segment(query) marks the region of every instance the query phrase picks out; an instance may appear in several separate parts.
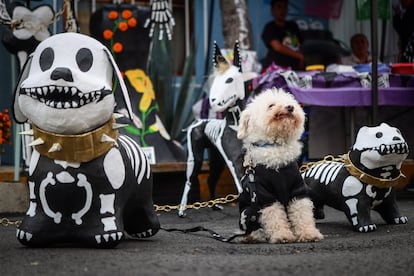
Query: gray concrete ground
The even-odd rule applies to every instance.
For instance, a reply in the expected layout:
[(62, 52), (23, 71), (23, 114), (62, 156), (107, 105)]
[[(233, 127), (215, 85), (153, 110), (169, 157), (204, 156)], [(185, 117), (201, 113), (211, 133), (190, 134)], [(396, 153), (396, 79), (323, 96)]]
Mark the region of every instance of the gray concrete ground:
[[(343, 213), (326, 207), (327, 217), (316, 224), (325, 236), (325, 240), (315, 243), (268, 244), (242, 244), (224, 243), (214, 240), (205, 232), (187, 234), (162, 231), (148, 240), (130, 240), (122, 242), (116, 249), (98, 249), (59, 247), (32, 249), (20, 245), (15, 236), (15, 226), (0, 226), (0, 276), (15, 275), (239, 275), (400, 275), (414, 275), (414, 193), (406, 192), (399, 194), (398, 203), (403, 214), (410, 218), (407, 225), (386, 225), (377, 214), (373, 212), (373, 218), (378, 227), (374, 233), (362, 234), (353, 232)], [(186, 218), (179, 218), (175, 212), (159, 212), (159, 217), (163, 227), (184, 229), (196, 226), (205, 226), (225, 236), (231, 236), (237, 229), (238, 210), (236, 205), (228, 204), (223, 211), (213, 211), (209, 209), (189, 210)], [(0, 214), (0, 218), (5, 217), (14, 220), (21, 219), (20, 215)]]

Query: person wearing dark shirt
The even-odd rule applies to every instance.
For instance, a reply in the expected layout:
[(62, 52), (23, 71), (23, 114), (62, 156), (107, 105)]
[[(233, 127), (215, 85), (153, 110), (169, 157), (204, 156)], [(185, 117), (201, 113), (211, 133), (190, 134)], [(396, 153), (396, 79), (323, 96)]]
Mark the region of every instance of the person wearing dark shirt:
[(284, 67), (290, 67), (294, 70), (303, 69), (303, 65), (304, 57), (300, 50), (301, 38), (300, 32), (297, 24), (293, 21), (287, 21), (286, 18), (288, 10), (288, 0), (272, 0), (271, 5), (271, 11), (274, 19), (266, 24), (262, 33), (262, 39), (268, 50), (266, 55), (262, 62), (263, 68), (267, 68), (273, 62), (277, 65)]
[(393, 26), (399, 37), (399, 50), (400, 48), (399, 60), (402, 62), (413, 62), (414, 60), (414, 0), (400, 0), (400, 5), (395, 7), (394, 6)]

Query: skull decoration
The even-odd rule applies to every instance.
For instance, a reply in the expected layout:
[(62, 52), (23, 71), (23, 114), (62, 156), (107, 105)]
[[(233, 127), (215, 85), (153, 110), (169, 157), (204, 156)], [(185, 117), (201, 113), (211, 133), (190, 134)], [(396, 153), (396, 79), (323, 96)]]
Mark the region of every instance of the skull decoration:
[(25, 217), (17, 231), (17, 237), (20, 242), (28, 246), (45, 246), (58, 243), (72, 243), (96, 247), (115, 247), (125, 236), (124, 231), (130, 235), (141, 238), (155, 235), (159, 229), (159, 222), (154, 210), (152, 198), (152, 179), (149, 162), (138, 145), (130, 138), (119, 134), (117, 128), (121, 126), (115, 123), (116, 116), (113, 112), (115, 103), (112, 87), (113, 72), (115, 71), (122, 89), (126, 105), (130, 112), (130, 104), (127, 92), (119, 71), (108, 49), (93, 38), (75, 33), (63, 33), (51, 37), (40, 43), (23, 69), (15, 95), (14, 114), (18, 122), (32, 122), (33, 131), (25, 134), (34, 135), (34, 149), (29, 168), (30, 205)]

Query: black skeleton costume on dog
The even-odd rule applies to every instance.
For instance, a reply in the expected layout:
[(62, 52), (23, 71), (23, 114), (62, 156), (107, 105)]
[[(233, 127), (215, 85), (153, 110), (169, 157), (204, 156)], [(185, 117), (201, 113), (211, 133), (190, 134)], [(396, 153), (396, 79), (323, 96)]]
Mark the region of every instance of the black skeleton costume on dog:
[(125, 232), (138, 238), (154, 236), (160, 227), (154, 208), (152, 198), (152, 177), (149, 162), (137, 143), (127, 136), (119, 135), (118, 130), (120, 125), (115, 122), (117, 116), (113, 113), (115, 102), (112, 90), (113, 69), (122, 88), (129, 111), (130, 104), (125, 85), (110, 53), (103, 45), (94, 39), (77, 33), (63, 33), (51, 37), (43, 41), (38, 47), (23, 70), (15, 96), (14, 115), (18, 122), (31, 121), (33, 132), (23, 134), (33, 135), (34, 139), (32, 145), (34, 149), (29, 168), (30, 207), (17, 231), (17, 238), (23, 244), (29, 246), (47, 246), (59, 243), (72, 243), (95, 247), (114, 247), (125, 238)]
[(295, 160), (277, 170), (268, 168), (264, 165), (260, 164), (252, 168), (248, 169), (246, 174), (242, 179), (243, 192), (241, 193), (239, 198), (240, 224), (240, 228), (246, 231), (247, 234), (260, 228), (258, 221), (260, 216), (260, 209), (270, 205), (275, 202), (279, 202), (286, 208), (291, 200), (295, 198), (298, 199), (308, 196), (308, 190), (299, 172), (298, 162)]
[(327, 160), (313, 164), (303, 172), (304, 179), (311, 189), (310, 194), (315, 206), (315, 218), (320, 219), (324, 218), (323, 206), (326, 204), (344, 212), (353, 227), (354, 231), (361, 232), (370, 232), (376, 230), (376, 225), (371, 221), (370, 212), (371, 208), (378, 211), (387, 224), (404, 224), (408, 221), (406, 216), (402, 216), (398, 208), (393, 187), (398, 184), (398, 181), (402, 175), (400, 171), (402, 163), (408, 155), (408, 146), (398, 129), (383, 123), (375, 127), (362, 127), (359, 131), (354, 145), (351, 151), (345, 155), (342, 161)]

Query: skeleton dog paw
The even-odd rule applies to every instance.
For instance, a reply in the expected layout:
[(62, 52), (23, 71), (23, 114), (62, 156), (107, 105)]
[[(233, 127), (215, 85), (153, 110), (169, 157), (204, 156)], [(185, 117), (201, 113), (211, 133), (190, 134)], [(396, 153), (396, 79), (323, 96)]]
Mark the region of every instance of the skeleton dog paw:
[(242, 180), (243, 190), (239, 198), (240, 220), (240, 228), (246, 232), (247, 236), (245, 240), (251, 242), (283, 243), (296, 241), (301, 242), (319, 241), (324, 237), (316, 227), (312, 212), (313, 206), (307, 194), (307, 189), (299, 171), (297, 160), (301, 153), (302, 146), (299, 140), (304, 130), (305, 113), (292, 95), (282, 90), (272, 89), (263, 92), (254, 98), (242, 113), (238, 131), (238, 138), (242, 140), (246, 153), (244, 163), (246, 173)]
[(40, 43), (23, 69), (15, 95), (14, 108), (14, 115), (17, 121), (21, 123), (28, 121), (32, 126), (32, 131), (26, 134), (33, 135), (33, 152), (30, 162), (28, 179), (30, 199), (30, 206), (16, 234), (19, 241), (26, 246), (47, 246), (59, 243), (73, 243), (95, 247), (114, 247), (128, 235), (140, 237), (149, 237), (156, 234), (160, 227), (153, 205), (152, 196), (152, 176), (149, 162), (140, 148), (130, 137), (118, 134), (119, 124), (115, 122), (116, 116), (113, 112), (116, 103), (112, 91), (113, 74), (117, 76), (129, 113), (132, 114), (128, 95), (120, 73), (108, 49), (95, 39), (76, 33), (63, 33), (51, 37)]
[(382, 122), (379, 126), (371, 127), (362, 127), (358, 132), (355, 143), (350, 151), (346, 154), (342, 160), (324, 160), (310, 165), (302, 174), (306, 183), (311, 189), (310, 194), (315, 206), (315, 218), (324, 218), (323, 208), (325, 204), (336, 209), (343, 211), (355, 231), (363, 233), (375, 231), (377, 227), (372, 221), (370, 215), (371, 209), (376, 210), (387, 224), (404, 224), (408, 221), (407, 217), (401, 215), (396, 201), (394, 187), (402, 176), (400, 169), (403, 162), (408, 155), (408, 146), (398, 129)]

